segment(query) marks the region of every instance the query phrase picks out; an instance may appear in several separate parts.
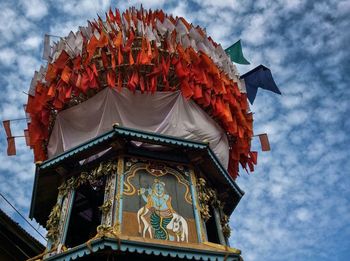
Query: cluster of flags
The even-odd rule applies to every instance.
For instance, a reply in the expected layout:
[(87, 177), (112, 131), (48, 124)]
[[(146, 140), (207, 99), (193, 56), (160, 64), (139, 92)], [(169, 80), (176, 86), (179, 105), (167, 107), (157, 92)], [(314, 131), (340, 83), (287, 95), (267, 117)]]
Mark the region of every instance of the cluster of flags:
[[(130, 9), (123, 13), (110, 11), (103, 22), (101, 18), (89, 23), (88, 27), (81, 27), (76, 34), (72, 33), (50, 46), (50, 38), (45, 36), (44, 58), (48, 60), (48, 66), (39, 71), (34, 77), (29, 93), (26, 112), (30, 114), (31, 123), (29, 127), (29, 133), (31, 146), (34, 150), (35, 160), (46, 160), (44, 145), (49, 138), (48, 127), (50, 123), (50, 110), (59, 111), (67, 107), (71, 99), (78, 96), (85, 96), (89, 93), (95, 93), (103, 88), (108, 87), (119, 91), (123, 88), (127, 88), (132, 91), (150, 92), (161, 91), (180, 91), (186, 99), (192, 99), (220, 124), (228, 134), (237, 138), (234, 147), (230, 152), (229, 171), (234, 179), (237, 175), (239, 163), (248, 162), (253, 164), (253, 159), (249, 156), (250, 146), (250, 141), (253, 135), (252, 124), (252, 118), (250, 114), (246, 96), (241, 87), (241, 82), (236, 68), (223, 48), (206, 35), (205, 30), (191, 24), (181, 17), (174, 18), (165, 14), (160, 10), (153, 11)], [(239, 49), (233, 45), (233, 49)], [(235, 56), (234, 52), (230, 53)]]
[[(228, 134), (236, 137), (236, 143), (230, 153), (229, 173), (235, 178), (238, 173), (238, 163), (247, 166), (252, 170), (257, 160), (257, 154), (250, 151), (250, 141), (253, 136), (252, 124), (253, 120), (246, 99), (253, 103), (259, 87), (280, 93), (272, 77), (270, 70), (262, 65), (239, 77), (237, 70), (231, 61), (241, 64), (249, 64), (242, 51), (242, 45), (240, 40), (225, 50), (206, 35), (205, 31), (188, 23), (183, 17), (175, 18), (166, 15), (160, 10), (155, 11), (137, 10), (132, 8), (121, 14), (117, 9), (114, 13), (111, 9), (103, 22), (101, 18), (89, 23), (87, 27), (80, 27), (77, 33), (72, 33), (50, 46), (50, 36), (45, 34), (43, 58), (48, 61), (48, 65), (35, 72), (29, 91), (26, 110), (31, 120), (24, 136), (16, 136), (26, 138), (27, 145), (34, 149), (35, 160), (44, 160), (46, 157), (43, 145), (48, 138), (48, 127), (50, 123), (50, 108), (59, 111), (75, 96), (86, 95), (89, 90), (96, 92), (102, 88), (109, 87), (120, 91), (123, 86), (133, 91), (138, 90), (145, 92), (180, 90), (186, 99), (192, 99), (198, 104), (221, 125)], [(9, 155), (15, 155), (15, 136), (11, 135), (10, 121), (3, 121), (7, 136)], [(263, 151), (269, 150), (267, 134), (259, 135)], [(247, 94), (244, 94), (243, 80)]]

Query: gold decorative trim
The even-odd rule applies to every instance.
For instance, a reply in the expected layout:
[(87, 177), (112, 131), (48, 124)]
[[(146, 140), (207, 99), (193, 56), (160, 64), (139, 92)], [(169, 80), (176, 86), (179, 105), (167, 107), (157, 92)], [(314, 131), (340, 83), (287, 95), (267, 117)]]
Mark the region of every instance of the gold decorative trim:
[(220, 217), (221, 219), (220, 221), (222, 229), (223, 234), (225, 238), (229, 238), (230, 236), (231, 230), (229, 224), (229, 217), (223, 213), (223, 203), (218, 199), (217, 192), (213, 189), (208, 186), (204, 178), (199, 178), (199, 182), (197, 184), (199, 203), (200, 201), (200, 209), (201, 215), (205, 222), (211, 217), (210, 212), (209, 206), (212, 206), (218, 209), (220, 213)]
[(120, 205), (121, 193), (122, 195), (121, 191), (123, 188), (121, 187), (121, 183), (124, 173), (124, 159), (123, 157), (119, 157), (118, 159), (117, 176), (117, 185), (116, 183), (117, 188), (116, 193), (114, 199), (115, 208), (114, 213), (114, 227), (118, 228), (116, 232), (120, 234), (121, 232), (121, 227), (119, 217)]

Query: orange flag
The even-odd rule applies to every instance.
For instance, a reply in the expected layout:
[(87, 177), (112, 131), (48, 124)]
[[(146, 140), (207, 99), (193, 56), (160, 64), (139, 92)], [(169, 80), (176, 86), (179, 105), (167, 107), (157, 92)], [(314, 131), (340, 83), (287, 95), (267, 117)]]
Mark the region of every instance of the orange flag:
[(70, 77), (72, 73), (72, 71), (70, 67), (66, 65), (63, 70), (61, 75), (61, 79), (66, 83), (68, 84), (69, 82)]
[(9, 156), (16, 155), (16, 153), (15, 138), (13, 137), (7, 137), (7, 141), (8, 145), (7, 150), (7, 155)]
[(3, 124), (7, 137), (12, 137), (11, 129), (10, 125), (10, 121), (9, 120), (5, 120), (4, 122), (3, 120)]
[(53, 83), (52, 83), (49, 88), (48, 93), (47, 92), (48, 97), (52, 98), (56, 96), (55, 95), (56, 85)]
[(270, 151), (270, 146), (268, 136), (265, 132), (265, 134), (260, 134), (258, 135), (260, 140), (262, 151)]
[(98, 41), (94, 34), (90, 40), (88, 44), (87, 45), (87, 50), (88, 54), (89, 54), (87, 59), (86, 62), (88, 63), (92, 58), (94, 54), (98, 44)]

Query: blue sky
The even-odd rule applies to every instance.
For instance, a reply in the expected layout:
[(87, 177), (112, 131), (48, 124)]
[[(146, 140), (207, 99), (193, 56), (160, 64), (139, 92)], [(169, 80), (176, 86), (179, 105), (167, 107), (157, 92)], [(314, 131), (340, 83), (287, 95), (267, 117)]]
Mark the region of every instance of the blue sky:
[[(265, 260), (350, 260), (350, 139), (348, 133), (350, 129), (349, 113), (350, 55), (349, 47), (350, 39), (350, 1), (302, 1), (296, 0), (260, 1), (212, 0), (178, 1), (153, 0), (142, 2), (145, 8), (163, 8), (168, 13), (185, 17), (188, 21), (206, 28), (208, 35), (226, 47), (241, 38), (246, 58), (251, 62), (251, 66), (237, 66), (241, 74), (262, 63), (270, 68), (283, 95), (279, 96), (271, 93), (260, 91), (252, 108), (255, 115), (254, 129), (256, 134), (268, 132), (273, 151), (259, 154), (258, 166), (253, 174), (247, 175), (242, 171), (237, 182), (246, 193), (231, 218), (232, 235), (231, 245), (242, 250), (246, 261)], [(122, 10), (131, 5), (139, 6), (140, 1), (129, 1), (111, 2), (107, 0), (99, 1), (54, 0), (49, 1), (35, 0), (12, 1), (2, 0), (0, 4), (1, 9), (0, 24), (0, 86), (2, 93), (0, 97), (0, 120), (25, 117), (22, 106), (27, 100), (23, 91), (27, 91), (34, 71), (41, 63), (43, 34), (48, 33), (65, 37), (71, 30), (75, 31), (79, 25), (86, 25), (86, 20), (96, 18), (96, 13), (102, 13), (111, 6)], [(7, 158), (5, 134), (1, 129), (0, 174), (0, 191), (23, 213), (28, 216), (34, 173), (32, 152), (24, 146), (24, 140), (17, 139), (18, 156)], [(0, 207), (31, 231), (0, 197)], [(12, 127), (15, 134), (22, 135), (23, 124), (19, 122)], [(252, 146), (259, 150), (259, 144), (255, 139)]]

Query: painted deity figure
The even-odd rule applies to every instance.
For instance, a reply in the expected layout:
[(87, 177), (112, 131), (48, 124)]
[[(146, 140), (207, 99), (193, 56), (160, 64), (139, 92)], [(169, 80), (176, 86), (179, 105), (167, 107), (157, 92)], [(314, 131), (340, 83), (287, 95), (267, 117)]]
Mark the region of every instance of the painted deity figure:
[[(144, 207), (140, 209), (138, 214), (145, 225), (145, 217), (148, 216), (150, 221), (149, 225), (153, 228), (154, 234), (154, 238), (159, 239), (169, 239), (168, 231), (167, 230), (167, 226), (171, 221), (175, 212), (171, 204), (171, 198), (165, 191), (165, 183), (155, 179), (152, 188), (140, 188), (140, 193), (143, 199), (147, 203)], [(145, 226), (144, 231), (144, 235), (147, 230), (152, 238), (152, 233), (150, 227)]]

